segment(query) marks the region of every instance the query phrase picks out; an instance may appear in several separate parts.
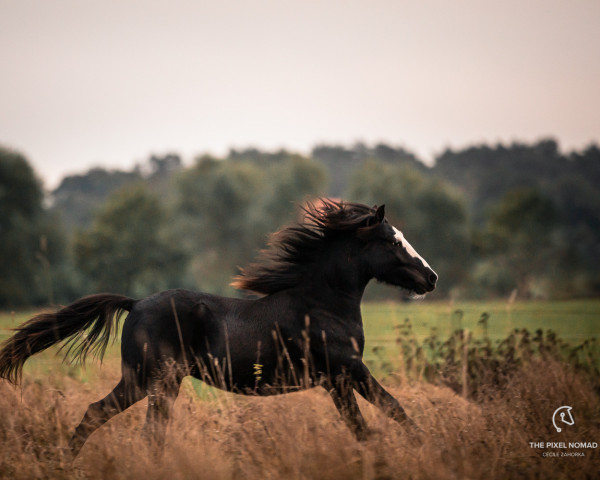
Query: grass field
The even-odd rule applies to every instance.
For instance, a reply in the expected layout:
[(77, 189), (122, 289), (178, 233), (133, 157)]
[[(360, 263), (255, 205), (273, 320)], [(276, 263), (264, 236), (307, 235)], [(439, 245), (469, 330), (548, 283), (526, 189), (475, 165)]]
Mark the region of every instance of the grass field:
[[(416, 339), (422, 341), (433, 333), (444, 340), (457, 330), (466, 329), (471, 332), (474, 338), (482, 338), (486, 335), (494, 342), (500, 341), (516, 329), (526, 329), (532, 333), (539, 329), (545, 331), (552, 330), (559, 338), (573, 346), (578, 345), (589, 339), (596, 338), (600, 341), (600, 299), (584, 300), (541, 302), (520, 302), (510, 303), (498, 301), (491, 302), (433, 303), (422, 302), (400, 303), (376, 303), (368, 304), (363, 307), (363, 314), (366, 339), (365, 358), (370, 362), (382, 357), (393, 363), (398, 351), (396, 340), (399, 334), (398, 327), (408, 320)], [(483, 315), (487, 315), (486, 327), (479, 322)], [(378, 352), (376, 358), (373, 352), (375, 348)]]
[(537, 329), (552, 330), (569, 343), (580, 343), (587, 339), (600, 336), (600, 299), (589, 300), (522, 302), (509, 303), (500, 301), (492, 302), (436, 303), (419, 302), (403, 303), (375, 303), (364, 305), (363, 314), (367, 339), (373, 344), (389, 342), (394, 336), (394, 327), (403, 322), (407, 318), (411, 320), (416, 336), (421, 339), (430, 334), (432, 329), (436, 329), (440, 336), (447, 337), (456, 329), (466, 328), (477, 334), (483, 334), (478, 322), (484, 313), (488, 315), (488, 335), (494, 340), (504, 337), (514, 328), (525, 328), (533, 332)]
[[(328, 395), (320, 389), (272, 398), (251, 398), (222, 393), (197, 396), (197, 385), (186, 379), (178, 398), (163, 455), (155, 451), (140, 439), (147, 401), (141, 401), (94, 433), (74, 463), (64, 451), (71, 433), (88, 405), (108, 393), (119, 378), (119, 342), (109, 349), (103, 365), (90, 361), (86, 368), (64, 364), (54, 349), (31, 358), (26, 365), (22, 389), (0, 381), (0, 478), (50, 478), (239, 479), (338, 479), (430, 478), (451, 479), (474, 478), (596, 478), (600, 469), (600, 449), (533, 449), (528, 442), (600, 442), (600, 389), (598, 380), (556, 358), (533, 358), (514, 371), (484, 396), (466, 398), (442, 383), (404, 377), (384, 376), (384, 370), (375, 372), (425, 432), (421, 434), (410, 433), (384, 416), (381, 412), (359, 397), (359, 404), (374, 434), (365, 442), (356, 442), (337, 413)], [(515, 329), (551, 329), (573, 346), (600, 334), (600, 299), (563, 302), (470, 303), (452, 304), (420, 302), (366, 304), (363, 311), (367, 342), (365, 358), (373, 362), (384, 356), (398, 358), (398, 327), (409, 318), (416, 339), (422, 341), (434, 331), (443, 339), (459, 329), (467, 329), (477, 338), (487, 335), (495, 343)], [(575, 426), (558, 434), (550, 422), (554, 411), (560, 405), (573, 405)], [(32, 312), (0, 314), (0, 339), (6, 338), (13, 327), (30, 317)], [(479, 321), (485, 312), (487, 333)], [(543, 456), (549, 452), (558, 452), (558, 457)]]

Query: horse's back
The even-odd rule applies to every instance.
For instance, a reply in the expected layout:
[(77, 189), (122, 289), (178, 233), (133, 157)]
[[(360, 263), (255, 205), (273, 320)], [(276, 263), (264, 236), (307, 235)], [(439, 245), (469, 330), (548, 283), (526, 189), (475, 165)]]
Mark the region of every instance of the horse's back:
[[(294, 302), (294, 296), (287, 293), (275, 294), (256, 300), (231, 298), (186, 290), (168, 290), (150, 296), (137, 302), (124, 323), (122, 338), (122, 353), (123, 367), (142, 373), (137, 375), (138, 381), (173, 363), (190, 366), (192, 375), (205, 379), (207, 370), (216, 386), (225, 379), (225, 389), (234, 388), (239, 391), (253, 389), (256, 384), (256, 365), (263, 369), (262, 379), (272, 383), (283, 343), (288, 353), (294, 360), (302, 354), (301, 348), (297, 351), (296, 341), (302, 338), (302, 330), (305, 326), (304, 316)], [(222, 375), (215, 373), (220, 367)]]
[(202, 344), (218, 343), (223, 335), (223, 319), (231, 309), (241, 308), (237, 305), (248, 301), (180, 289), (160, 292), (138, 301), (124, 322), (122, 336), (122, 360), (125, 365), (138, 369), (141, 364), (144, 370), (160, 367), (160, 362), (170, 358), (179, 363), (192, 360), (193, 356), (201, 353)]

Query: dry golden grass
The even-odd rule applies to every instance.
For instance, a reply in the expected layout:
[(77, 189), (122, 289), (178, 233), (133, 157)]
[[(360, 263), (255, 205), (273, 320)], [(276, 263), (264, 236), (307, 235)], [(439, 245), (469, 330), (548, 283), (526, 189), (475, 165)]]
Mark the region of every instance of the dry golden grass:
[[(600, 474), (599, 449), (585, 451), (585, 457), (543, 458), (540, 451), (529, 447), (531, 441), (600, 441), (600, 398), (589, 383), (569, 367), (554, 361), (537, 360), (511, 377), (507, 384), (478, 403), (463, 398), (447, 388), (422, 382), (389, 388), (426, 433), (410, 434), (360, 398), (359, 402), (373, 433), (366, 442), (358, 443), (341, 420), (328, 395), (321, 389), (270, 398), (250, 398), (223, 393), (210, 400), (200, 400), (186, 380), (175, 406), (164, 452), (160, 454), (147, 445), (139, 435), (145, 416), (145, 400), (114, 418), (91, 436), (78, 458), (73, 463), (65, 449), (71, 433), (89, 404), (105, 395), (118, 380), (118, 366), (114, 362), (97, 369), (98, 376), (87, 383), (60, 373), (37, 377), (27, 374), (22, 390), (0, 381), (0, 477), (16, 479), (56, 478), (145, 479), (359, 479), (411, 478), (416, 479), (597, 478)], [(554, 410), (560, 405), (573, 405), (577, 426), (555, 434), (551, 421)]]

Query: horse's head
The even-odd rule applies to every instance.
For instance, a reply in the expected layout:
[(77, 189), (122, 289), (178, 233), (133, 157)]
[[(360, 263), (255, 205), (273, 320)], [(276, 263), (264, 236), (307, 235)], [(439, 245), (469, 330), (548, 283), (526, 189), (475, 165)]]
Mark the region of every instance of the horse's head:
[(356, 234), (366, 245), (363, 251), (370, 275), (380, 281), (403, 288), (420, 295), (430, 292), (435, 288), (438, 276), (429, 265), (416, 251), (405, 238), (402, 232), (390, 224), (385, 217), (384, 206), (380, 206), (376, 211), (365, 227), (359, 229)]
[(399, 230), (390, 225), (385, 216), (384, 207), (370, 207), (364, 204), (341, 202), (321, 198), (318, 203), (309, 202), (303, 207), (304, 217), (301, 223), (283, 229), (272, 236), (269, 249), (262, 251), (258, 261), (243, 269), (233, 283), (235, 287), (261, 294), (268, 295), (309, 281), (313, 285), (318, 278), (325, 278), (329, 288), (363, 289), (371, 278), (406, 289), (411, 293), (422, 295), (433, 290), (437, 281), (437, 275), (423, 258), (418, 255)]

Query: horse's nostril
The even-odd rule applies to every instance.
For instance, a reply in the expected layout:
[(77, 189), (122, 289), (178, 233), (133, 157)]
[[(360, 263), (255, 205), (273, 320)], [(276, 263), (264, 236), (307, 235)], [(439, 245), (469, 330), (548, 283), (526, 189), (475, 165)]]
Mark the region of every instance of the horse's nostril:
[(428, 280), (431, 285), (435, 285), (437, 281), (438, 277), (433, 271), (429, 276)]

